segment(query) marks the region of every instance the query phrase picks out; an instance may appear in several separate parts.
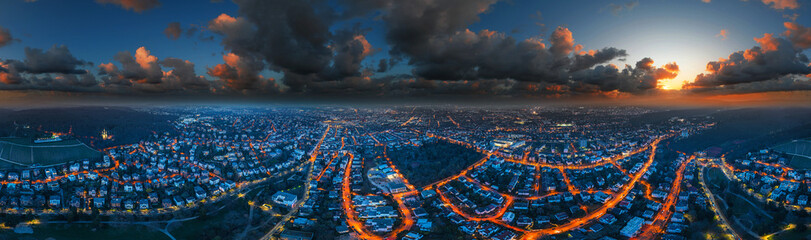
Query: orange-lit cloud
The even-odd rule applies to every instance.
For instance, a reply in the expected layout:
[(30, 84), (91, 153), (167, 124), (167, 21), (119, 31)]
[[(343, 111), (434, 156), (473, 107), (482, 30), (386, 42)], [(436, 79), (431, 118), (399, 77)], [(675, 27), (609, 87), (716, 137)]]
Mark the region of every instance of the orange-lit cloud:
[(770, 7), (778, 10), (791, 9), (795, 9), (799, 8), (799, 3), (795, 0), (762, 0), (763, 3), (770, 6)]
[(796, 23), (792, 22), (785, 22), (784, 25), (787, 29), (783, 34), (783, 36), (787, 37), (789, 41), (791, 41), (794, 46), (804, 49), (811, 48), (811, 27), (805, 27)]
[(731, 53), (728, 58), (709, 62), (706, 67), (707, 73), (699, 74), (692, 83), (688, 84), (688, 88), (694, 91), (710, 91), (718, 93), (729, 92), (785, 91), (792, 90), (804, 90), (808, 88), (807, 80), (798, 79), (795, 77), (811, 74), (811, 68), (808, 57), (803, 54), (801, 49), (795, 48), (791, 42), (785, 38), (775, 37), (771, 34), (765, 34), (760, 38), (754, 38), (761, 46)]
[(552, 44), (550, 51), (556, 56), (566, 56), (570, 54), (575, 48), (574, 38), (573, 38), (572, 33), (568, 28), (562, 27), (557, 27), (555, 31), (552, 33), (550, 41)]
[(0, 83), (11, 85), (14, 84), (18, 84), (21, 82), (20, 81), (19, 77), (15, 76), (10, 73), (4, 72), (0, 72)]
[(207, 74), (217, 78), (221, 82), (222, 88), (218, 90), (229, 92), (237, 92), (258, 90), (260, 89), (275, 92), (279, 91), (279, 86), (275, 83), (275, 79), (271, 78), (265, 78), (258, 73), (264, 68), (264, 64), (255, 60), (232, 53), (229, 53), (223, 56), (224, 64), (218, 64), (213, 67), (207, 69)]
[(135, 55), (134, 54), (135, 60), (141, 67), (142, 68), (148, 71), (154, 70), (154, 68), (159, 68), (157, 65), (158, 58), (155, 56), (151, 55), (151, 52), (144, 47), (142, 47), (144, 46), (140, 47), (136, 50), (136, 54)]
[(770, 33), (766, 33), (763, 37), (759, 38), (754, 38), (755, 41), (760, 44), (761, 48), (765, 51), (773, 51), (777, 50), (779, 44), (774, 37), (774, 35)]
[(727, 35), (728, 31), (726, 29), (722, 29), (716, 36), (717, 37), (721, 37), (722, 40), (726, 40), (727, 39)]

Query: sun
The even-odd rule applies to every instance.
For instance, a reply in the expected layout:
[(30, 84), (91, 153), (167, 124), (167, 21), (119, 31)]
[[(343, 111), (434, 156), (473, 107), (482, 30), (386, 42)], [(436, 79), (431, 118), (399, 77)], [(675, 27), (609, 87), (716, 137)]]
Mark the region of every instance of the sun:
[(684, 84), (685, 84), (684, 80), (670, 79), (663, 79), (658, 81), (658, 89), (663, 90), (678, 90), (682, 89)]

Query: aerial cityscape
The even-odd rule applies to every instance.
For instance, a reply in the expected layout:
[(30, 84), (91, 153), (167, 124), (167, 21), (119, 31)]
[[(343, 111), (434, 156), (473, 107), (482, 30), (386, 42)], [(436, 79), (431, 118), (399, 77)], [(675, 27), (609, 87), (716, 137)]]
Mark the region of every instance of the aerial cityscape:
[(164, 240), (351, 240), (463, 240), (528, 240), (543, 239), (648, 240), (724, 239), (811, 240), (811, 24), (809, 0), (582, 0), (560, 1), (504, 0), (250, 0), (171, 1), (163, 0), (0, 0), (0, 240)]

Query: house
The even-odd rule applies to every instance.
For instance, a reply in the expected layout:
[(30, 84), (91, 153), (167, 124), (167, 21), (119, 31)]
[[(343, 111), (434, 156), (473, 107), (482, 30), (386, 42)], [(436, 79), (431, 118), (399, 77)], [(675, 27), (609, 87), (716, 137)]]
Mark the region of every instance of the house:
[(105, 202), (105, 198), (101, 197), (96, 197), (98, 198), (94, 198), (93, 203), (95, 208), (100, 208), (104, 207)]
[(61, 203), (61, 198), (57, 195), (51, 195), (49, 198), (49, 205), (52, 207), (56, 208), (60, 207)]
[(495, 240), (512, 240), (516, 239), (516, 234), (513, 232), (509, 230), (504, 230), (492, 236), (492, 239)]
[(638, 232), (641, 228), (645, 221), (643, 218), (638, 217), (634, 217), (627, 223), (625, 227), (624, 227), (620, 230), (620, 234), (623, 236), (631, 238), (635, 237)]
[(278, 192), (274, 194), (273, 194), (271, 198), (275, 203), (284, 206), (292, 208), (293, 206), (297, 201), (298, 196), (289, 193), (283, 192)]
[(479, 228), (477, 232), (481, 235), (485, 237), (489, 237), (500, 229), (497, 225), (493, 224), (494, 223), (484, 222)]
[(508, 223), (512, 222), (515, 218), (515, 214), (512, 212), (505, 212), (502, 217), (502, 221)]
[(470, 235), (474, 234), (478, 226), (478, 224), (474, 221), (467, 221), (469, 222), (464, 222), (466, 223), (460, 226), (459, 227), (460, 231)]
[(423, 235), (414, 232), (410, 232), (406, 234), (402, 239), (411, 240), (419, 240), (423, 238)]
[(423, 191), (420, 193), (422, 198), (425, 199), (431, 198), (435, 196), (437, 194), (435, 190), (430, 189), (428, 190)]
[(530, 226), (533, 224), (533, 220), (529, 217), (525, 216), (521, 216), (517, 218), (516, 224), (520, 227), (525, 228)]
[(111, 204), (111, 208), (120, 208), (121, 206), (122, 200), (123, 199), (115, 197), (117, 198), (112, 198), (111, 201), (110, 206)]
[(206, 194), (205, 190), (201, 187), (199, 186), (195, 186), (194, 189), (195, 195), (198, 199), (202, 199), (206, 198)]
[(374, 232), (388, 232), (392, 230), (395, 222), (396, 221), (392, 218), (376, 218), (374, 219), (370, 219), (366, 220), (365, 225), (368, 229)]
[(650, 210), (647, 210), (643, 212), (642, 216), (647, 219), (652, 219), (655, 213), (654, 212)]
[(432, 222), (427, 219), (422, 218), (424, 219), (419, 219), (416, 224), (420, 229), (420, 231), (426, 232), (430, 232), (432, 229)]
[(149, 200), (147, 199), (143, 199), (139, 200), (139, 209), (144, 210), (148, 210), (149, 208)]
[(551, 218), (548, 216), (538, 216), (536, 219), (536, 221), (538, 225), (542, 225), (550, 223)]
[(596, 233), (596, 232), (600, 232), (604, 227), (599, 223), (597, 223), (593, 224), (593, 225), (589, 227), (589, 230)]
[(557, 221), (562, 221), (567, 219), (570, 217), (564, 212), (560, 212), (554, 215), (554, 216)]
[(497, 209), (498, 206), (494, 204), (490, 204), (486, 206), (482, 206), (475, 209), (475, 213), (478, 215), (483, 215), (488, 214), (492, 212)]
[(675, 210), (679, 212), (684, 212), (689, 210), (689, 206), (686, 201), (678, 201), (675, 206)]

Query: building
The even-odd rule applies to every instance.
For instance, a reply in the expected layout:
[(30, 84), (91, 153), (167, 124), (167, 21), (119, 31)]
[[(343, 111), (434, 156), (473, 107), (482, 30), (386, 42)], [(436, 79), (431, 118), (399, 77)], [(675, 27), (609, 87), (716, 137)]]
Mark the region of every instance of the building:
[(635, 237), (638, 232), (641, 228), (645, 221), (643, 218), (638, 217), (634, 217), (627, 223), (625, 227), (624, 227), (620, 230), (620, 234), (622, 235), (630, 238)]
[(298, 197), (295, 195), (289, 193), (283, 192), (277, 192), (271, 197), (272, 201), (273, 201), (277, 204), (288, 207), (293, 207), (297, 201)]

